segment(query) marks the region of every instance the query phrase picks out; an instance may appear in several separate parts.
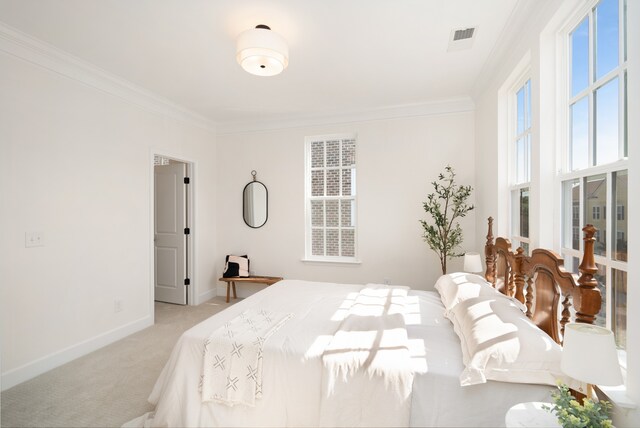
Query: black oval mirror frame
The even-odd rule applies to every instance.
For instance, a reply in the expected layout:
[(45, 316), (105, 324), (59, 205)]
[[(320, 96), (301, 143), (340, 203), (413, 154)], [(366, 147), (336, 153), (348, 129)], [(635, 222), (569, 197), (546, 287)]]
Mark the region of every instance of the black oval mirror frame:
[[(243, 194), (243, 218), (246, 225), (252, 228), (259, 228), (266, 224), (268, 217), (268, 191), (265, 185), (259, 181), (255, 180), (250, 182), (244, 187)], [(258, 204), (262, 204), (261, 195), (253, 195), (253, 189), (257, 185), (263, 186), (256, 188), (260, 190), (264, 189), (264, 214), (256, 219), (256, 208)]]

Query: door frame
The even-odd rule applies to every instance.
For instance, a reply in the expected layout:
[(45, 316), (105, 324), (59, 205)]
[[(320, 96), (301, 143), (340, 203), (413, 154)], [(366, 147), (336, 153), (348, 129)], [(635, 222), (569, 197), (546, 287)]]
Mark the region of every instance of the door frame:
[(156, 155), (164, 157), (176, 161), (181, 162), (187, 165), (187, 173), (190, 178), (190, 182), (186, 189), (185, 193), (187, 201), (187, 213), (186, 218), (190, 233), (185, 250), (188, 254), (186, 268), (190, 279), (190, 283), (187, 287), (187, 305), (192, 306), (197, 304), (196, 293), (196, 270), (195, 243), (197, 234), (195, 210), (196, 206), (194, 185), (195, 187), (197, 182), (195, 178), (196, 170), (196, 161), (163, 149), (151, 149), (149, 159), (149, 181), (150, 185), (149, 204), (150, 209), (149, 238), (149, 300), (151, 311), (155, 316), (154, 306), (155, 298), (155, 286), (154, 282), (155, 274), (155, 259), (154, 255), (155, 247), (154, 237), (155, 233), (154, 229), (155, 223), (155, 189), (154, 160)]

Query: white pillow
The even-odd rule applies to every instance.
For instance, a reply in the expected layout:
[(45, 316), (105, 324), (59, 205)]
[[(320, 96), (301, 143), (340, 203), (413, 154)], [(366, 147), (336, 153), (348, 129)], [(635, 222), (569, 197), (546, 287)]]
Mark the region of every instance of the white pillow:
[(459, 303), (468, 299), (482, 296), (489, 297), (498, 297), (513, 302), (521, 311), (526, 313), (526, 307), (523, 303), (516, 299), (505, 295), (496, 289), (482, 277), (478, 275), (469, 273), (459, 272), (441, 276), (436, 282), (435, 287), (439, 293), (443, 304), (445, 308), (445, 316)]
[(460, 376), (460, 382), (462, 386), (484, 383), (488, 380), (507, 382), (556, 385), (558, 378), (572, 387), (576, 386), (574, 382), (562, 374), (560, 366), (561, 356), (561, 347), (527, 318), (516, 305), (505, 299), (486, 297), (478, 297), (465, 300), (454, 307), (449, 316), (453, 323), (455, 332), (460, 338), (465, 369)]

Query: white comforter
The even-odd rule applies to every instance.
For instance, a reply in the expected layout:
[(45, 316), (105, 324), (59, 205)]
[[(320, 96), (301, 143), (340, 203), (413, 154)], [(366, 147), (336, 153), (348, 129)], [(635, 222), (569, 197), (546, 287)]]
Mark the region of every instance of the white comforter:
[[(390, 287), (382, 285), (369, 284), (358, 293), (350, 309), (322, 355), (323, 367), (323, 375), (320, 417), (320, 426), (372, 426), (408, 426), (410, 417), (411, 395), (414, 373), (412, 365), (405, 319), (407, 310), (411, 310), (411, 303), (408, 297), (408, 287)], [(367, 412), (366, 417), (353, 412), (343, 405), (343, 398), (351, 396), (354, 392), (354, 383), (361, 382), (366, 385), (355, 391), (361, 393), (366, 390), (369, 398), (367, 404), (371, 411)], [(392, 412), (385, 411), (392, 405), (397, 410)]]
[[(287, 280), (279, 282), (215, 315), (185, 332), (176, 345), (148, 400), (157, 407), (154, 413), (134, 421), (130, 425), (164, 426), (318, 426), (321, 420), (323, 363), (322, 354), (331, 340), (350, 305), (346, 303), (353, 299), (364, 286)], [(408, 312), (406, 320), (412, 367), (416, 373), (411, 401), (410, 426), (503, 426), (505, 413), (513, 404), (525, 401), (547, 401), (551, 387), (492, 382), (460, 388), (458, 377), (463, 368), (459, 341), (450, 323), (443, 315), (444, 310), (436, 293), (410, 290)], [(287, 323), (265, 343), (263, 367), (263, 395), (253, 407), (239, 406), (230, 407), (216, 402), (203, 402), (198, 386), (202, 369), (203, 342), (215, 330), (249, 308), (258, 308), (276, 312), (293, 313), (296, 321)], [(366, 375), (352, 378), (350, 390), (342, 393), (341, 401), (344, 414), (338, 421), (333, 417), (332, 425), (353, 426), (380, 426), (380, 415), (402, 410), (392, 403), (383, 408), (370, 406), (375, 400)]]

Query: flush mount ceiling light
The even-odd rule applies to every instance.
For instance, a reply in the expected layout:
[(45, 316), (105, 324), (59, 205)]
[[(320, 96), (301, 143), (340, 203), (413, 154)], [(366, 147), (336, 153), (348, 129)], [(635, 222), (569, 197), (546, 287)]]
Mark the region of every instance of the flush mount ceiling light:
[(288, 47), (285, 40), (278, 34), (274, 32), (267, 25), (258, 25), (253, 29), (247, 30), (239, 35), (237, 41), (237, 61), (246, 71), (252, 74), (260, 76), (272, 76), (280, 73), (288, 66)]

